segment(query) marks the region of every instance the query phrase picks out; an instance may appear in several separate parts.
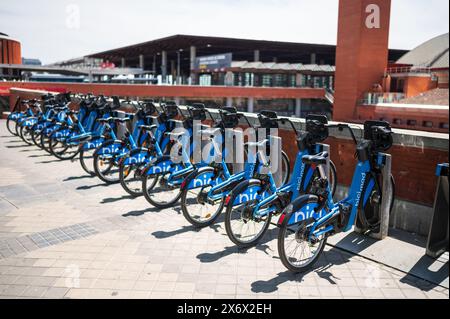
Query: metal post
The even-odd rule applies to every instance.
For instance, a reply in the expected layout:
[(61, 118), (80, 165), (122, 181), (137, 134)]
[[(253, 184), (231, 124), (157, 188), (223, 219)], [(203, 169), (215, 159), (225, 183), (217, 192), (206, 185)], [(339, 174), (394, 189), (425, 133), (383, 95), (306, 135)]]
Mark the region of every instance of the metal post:
[(144, 62), (145, 62), (144, 59), (144, 55), (140, 54), (142, 55), (139, 55), (139, 66), (143, 71), (145, 67)]
[(313, 64), (316, 64), (316, 53), (311, 53), (310, 59), (311, 57), (310, 61), (312, 61), (309, 63)]
[(176, 84), (178, 85), (182, 84), (180, 83), (181, 73), (181, 50), (178, 50), (177, 53), (177, 71)]
[(254, 50), (254, 62), (260, 62), (260, 51), (258, 50)]
[(197, 83), (196, 79), (196, 75), (194, 71), (197, 51), (195, 46), (191, 46), (190, 49), (190, 71), (191, 71), (190, 75), (191, 79), (191, 83), (192, 85), (196, 85)]
[[(378, 164), (382, 166), (382, 170), (381, 170), (383, 182), (382, 189), (382, 196), (380, 212), (380, 224), (378, 233), (372, 232), (368, 235), (375, 239), (381, 240), (386, 238), (388, 236), (391, 201), (396, 199), (390, 197), (392, 193), (391, 174), (392, 160), (392, 156), (388, 154), (380, 153), (378, 160)], [(361, 232), (361, 229), (355, 227), (355, 232)]]
[(125, 58), (121, 58), (121, 68), (125, 68), (126, 67), (126, 63)]
[(247, 112), (252, 113), (254, 112), (254, 99), (253, 97), (249, 97), (248, 99), (248, 103)]
[[(125, 136), (125, 129), (123, 125), (127, 125), (125, 124), (119, 124), (117, 130), (117, 136), (119, 139), (123, 139)], [(117, 111), (117, 117), (120, 118), (124, 118), (126, 117), (126, 113), (122, 111)]]
[(271, 135), (269, 138), (270, 142), (270, 169), (277, 187), (281, 187), (283, 182), (282, 177), (283, 176), (282, 171), (282, 141), (281, 137)]
[(296, 100), (295, 115), (296, 117), (301, 118), (301, 113), (302, 103), (302, 99), (298, 98)]
[[(330, 145), (326, 144), (317, 144), (319, 145), (322, 152), (326, 152), (330, 155), (327, 158), (325, 173), (328, 180), (330, 177), (331, 163), (330, 165), (331, 160)], [(336, 180), (335, 182), (337, 182)]]
[(165, 84), (167, 83), (167, 53), (166, 51), (162, 51), (162, 60), (161, 67), (162, 83)]

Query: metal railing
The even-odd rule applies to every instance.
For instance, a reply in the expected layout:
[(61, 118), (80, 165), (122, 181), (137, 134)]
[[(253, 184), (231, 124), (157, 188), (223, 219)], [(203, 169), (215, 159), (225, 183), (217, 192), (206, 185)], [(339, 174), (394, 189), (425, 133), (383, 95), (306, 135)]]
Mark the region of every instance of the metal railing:
[(385, 70), (385, 74), (402, 74), (406, 73), (408, 74), (412, 73), (419, 74), (428, 74), (432, 73), (432, 72), (431, 68), (425, 67), (403, 66), (405, 67), (394, 67), (388, 68)]
[(403, 93), (366, 93), (363, 99), (362, 98), (359, 102), (360, 105), (373, 105), (383, 103), (397, 103), (406, 98), (406, 95)]

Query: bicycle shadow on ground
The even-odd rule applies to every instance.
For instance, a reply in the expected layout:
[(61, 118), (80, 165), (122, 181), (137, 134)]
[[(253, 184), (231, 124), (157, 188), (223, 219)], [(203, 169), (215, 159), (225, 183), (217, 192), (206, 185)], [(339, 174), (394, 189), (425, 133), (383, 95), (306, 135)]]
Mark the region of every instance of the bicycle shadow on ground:
[(105, 198), (99, 203), (101, 204), (105, 204), (112, 203), (124, 200), (131, 200), (137, 198), (130, 195), (124, 195), (119, 197), (113, 198), (114, 197), (109, 198)]
[(230, 246), (225, 248), (224, 250), (212, 253), (204, 253), (200, 254), (196, 257), (200, 262), (204, 263), (208, 263), (215, 262), (223, 258), (233, 254), (245, 254), (252, 249), (256, 249), (261, 251), (268, 255), (270, 255), (268, 251), (271, 250), (269, 245), (266, 244), (271, 241), (276, 234), (278, 230), (277, 228), (272, 228), (274, 229), (269, 229), (261, 241), (254, 247), (244, 248), (240, 248), (237, 246)]
[(67, 162), (59, 159), (54, 159), (56, 160), (42, 161), (34, 163), (36, 164), (49, 164), (54, 163)]
[(167, 232), (165, 231), (157, 231), (152, 233), (153, 236), (158, 239), (164, 239), (168, 238), (185, 233), (190, 232), (199, 232), (202, 230), (200, 229), (195, 227), (191, 225), (189, 226), (183, 226), (181, 227), (183, 228), (172, 231)]
[(147, 213), (157, 213), (161, 210), (154, 207), (150, 207), (142, 210), (134, 210), (121, 215), (124, 217), (138, 217), (146, 214)]
[(108, 187), (109, 185), (105, 183), (101, 183), (103, 184), (87, 185), (85, 185), (77, 187), (76, 190), (89, 190), (94, 188), (103, 187)]
[(53, 156), (53, 155), (45, 153), (46, 154), (33, 155), (27, 156), (30, 158), (38, 158), (45, 157), (49, 157)]
[(257, 293), (272, 293), (278, 290), (278, 286), (287, 282), (296, 282), (300, 284), (305, 276), (313, 272), (317, 273), (319, 277), (328, 281), (332, 285), (337, 285), (340, 278), (333, 275), (332, 272), (328, 271), (332, 266), (341, 265), (350, 262), (351, 256), (348, 258), (337, 257), (344, 255), (338, 249), (334, 248), (327, 251), (324, 251), (322, 255), (312, 268), (304, 273), (298, 274), (288, 271), (282, 272), (272, 279), (266, 280), (259, 280), (252, 283), (251, 288), (252, 292)]
[(75, 176), (69, 177), (64, 179), (63, 182), (74, 181), (72, 180), (88, 179), (92, 179), (97, 176), (85, 175), (81, 175), (79, 176)]

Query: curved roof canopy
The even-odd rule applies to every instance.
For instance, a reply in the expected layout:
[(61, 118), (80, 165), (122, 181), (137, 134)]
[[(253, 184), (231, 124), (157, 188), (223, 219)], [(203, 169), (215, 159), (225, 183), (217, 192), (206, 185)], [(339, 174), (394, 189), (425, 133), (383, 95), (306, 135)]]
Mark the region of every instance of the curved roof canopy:
[(408, 64), (412, 65), (416, 67), (439, 68), (449, 68), (449, 33), (446, 33), (430, 40), (424, 43), (407, 53), (401, 58), (396, 63), (403, 64)]

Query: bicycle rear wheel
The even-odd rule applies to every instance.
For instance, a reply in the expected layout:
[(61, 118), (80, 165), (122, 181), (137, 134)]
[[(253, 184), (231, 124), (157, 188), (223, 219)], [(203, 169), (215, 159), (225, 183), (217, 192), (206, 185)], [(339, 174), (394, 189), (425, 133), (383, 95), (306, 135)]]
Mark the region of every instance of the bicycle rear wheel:
[(287, 224), (280, 227), (278, 235), (278, 253), (283, 264), (290, 272), (301, 273), (310, 270), (320, 257), (321, 254), (326, 246), (327, 238), (325, 237), (315, 243), (311, 243), (307, 238), (307, 226), (306, 222), (301, 223), (289, 226)]

